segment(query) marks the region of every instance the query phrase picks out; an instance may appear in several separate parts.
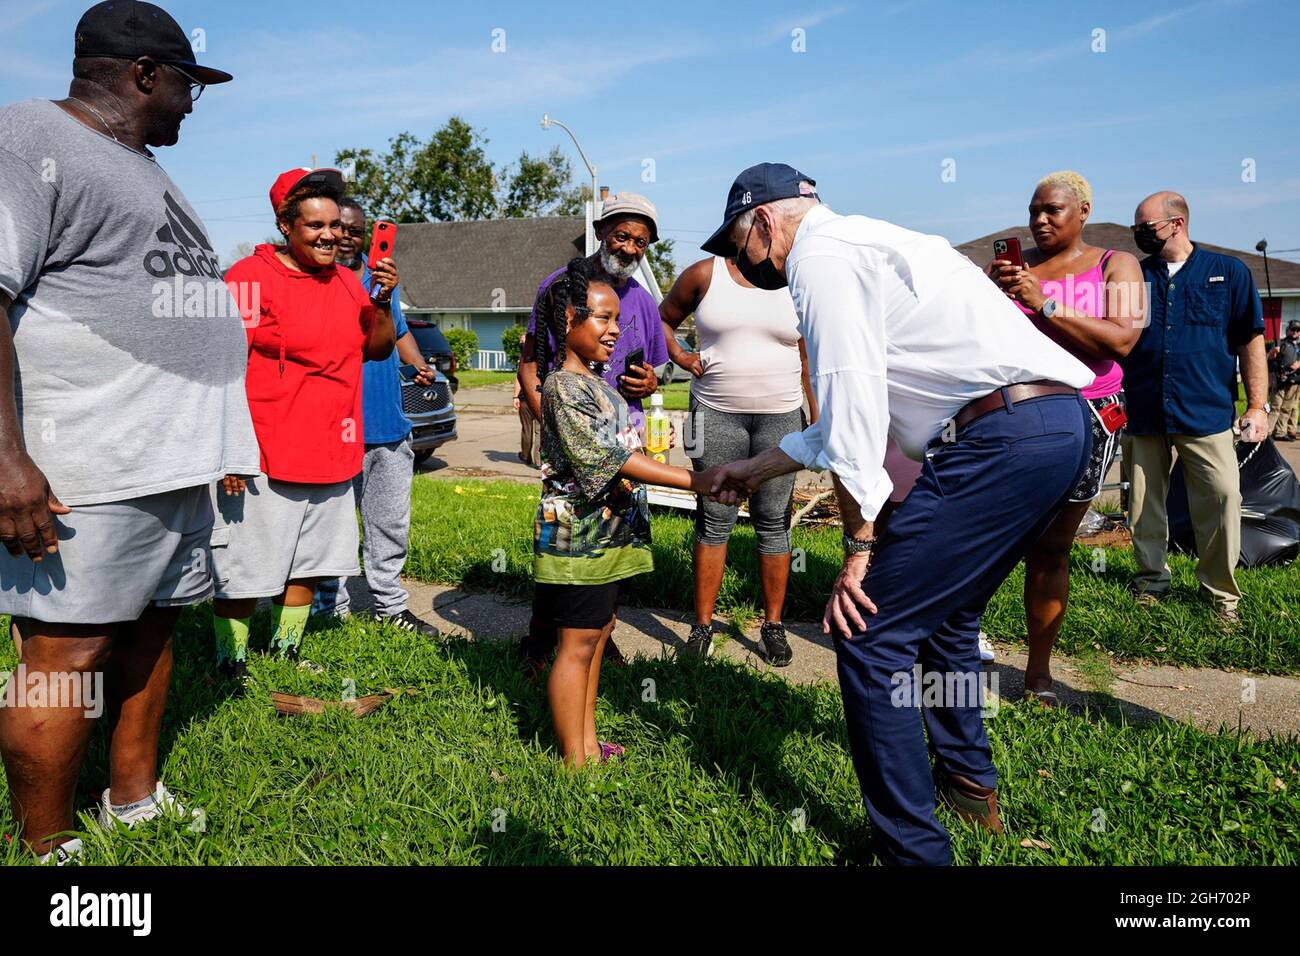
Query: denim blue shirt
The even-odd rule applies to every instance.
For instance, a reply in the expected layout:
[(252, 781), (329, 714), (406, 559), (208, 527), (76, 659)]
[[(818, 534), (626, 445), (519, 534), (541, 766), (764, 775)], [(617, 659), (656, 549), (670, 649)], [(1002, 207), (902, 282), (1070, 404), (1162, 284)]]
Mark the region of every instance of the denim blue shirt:
[(1155, 255), (1142, 260), (1141, 267), (1149, 293), (1148, 323), (1130, 354), (1122, 362), (1130, 433), (1142, 435), (1175, 434), (1202, 436), (1230, 430), (1235, 417), (1237, 350), (1263, 331), (1262, 304), (1253, 277), (1243, 261), (1229, 255), (1208, 251), (1194, 244), (1193, 253), (1171, 278), (1165, 260)]
[[(368, 445), (386, 444), (403, 440), (412, 431), (412, 423), (403, 413), (401, 396), (399, 367), (401, 363), (395, 346), (388, 359), (363, 362), (363, 405), (364, 443)], [(395, 331), (395, 338), (399, 339), (408, 332), (399, 301), (400, 289), (400, 284), (392, 292), (391, 308)], [(362, 285), (369, 291), (370, 273), (363, 259), (361, 278)]]

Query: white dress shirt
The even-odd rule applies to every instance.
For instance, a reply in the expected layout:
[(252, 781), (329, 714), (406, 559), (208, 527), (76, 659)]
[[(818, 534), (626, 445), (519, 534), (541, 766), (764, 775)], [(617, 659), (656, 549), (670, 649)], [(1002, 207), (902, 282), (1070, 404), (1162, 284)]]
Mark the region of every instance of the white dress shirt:
[(1081, 388), (1093, 381), (1093, 372), (1040, 332), (982, 271), (943, 239), (863, 216), (840, 216), (821, 204), (805, 213), (786, 262), (786, 273), (808, 355), (809, 368), (819, 407), (819, 422), (782, 440), (781, 450), (812, 470), (832, 470), (860, 506), (864, 519), (873, 521), (893, 488), (883, 464), (887, 439), (892, 436), (907, 457), (920, 461), (928, 444), (966, 404), (1005, 385), (1046, 379)]

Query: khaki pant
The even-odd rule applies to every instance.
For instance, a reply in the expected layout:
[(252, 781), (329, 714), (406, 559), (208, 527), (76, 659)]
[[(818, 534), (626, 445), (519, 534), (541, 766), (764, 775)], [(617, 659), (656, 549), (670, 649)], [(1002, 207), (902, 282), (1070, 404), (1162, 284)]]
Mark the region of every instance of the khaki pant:
[(541, 463), (540, 445), (541, 439), (542, 425), (532, 414), (527, 402), (520, 400), (519, 415), (521, 423), (521, 447), (520, 456), (521, 460), (534, 467), (540, 467)]
[(1295, 437), (1297, 433), (1297, 423), (1300, 416), (1300, 383), (1277, 387), (1270, 402), (1273, 410), (1270, 419), (1272, 438)]
[(1130, 520), (1137, 570), (1133, 584), (1138, 589), (1163, 594), (1170, 589), (1170, 572), (1167, 564), (1168, 522), (1166, 503), (1174, 449), (1182, 465), (1199, 559), (1196, 574), (1202, 588), (1220, 609), (1234, 609), (1241, 597), (1234, 574), (1240, 551), (1241, 506), (1240, 475), (1231, 430), (1208, 436), (1166, 435), (1126, 435), (1124, 441), (1125, 469), (1130, 481)]

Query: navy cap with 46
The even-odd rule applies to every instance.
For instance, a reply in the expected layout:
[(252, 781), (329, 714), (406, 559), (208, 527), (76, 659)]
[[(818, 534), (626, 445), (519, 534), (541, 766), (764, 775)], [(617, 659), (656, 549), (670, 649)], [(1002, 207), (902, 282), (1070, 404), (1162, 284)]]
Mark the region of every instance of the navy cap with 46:
[(814, 189), (816, 182), (789, 165), (778, 163), (761, 163), (744, 170), (734, 181), (729, 192), (722, 224), (701, 247), (703, 251), (726, 258), (736, 255), (735, 245), (729, 234), (732, 223), (740, 214), (759, 205), (781, 199), (798, 197), (819, 198)]

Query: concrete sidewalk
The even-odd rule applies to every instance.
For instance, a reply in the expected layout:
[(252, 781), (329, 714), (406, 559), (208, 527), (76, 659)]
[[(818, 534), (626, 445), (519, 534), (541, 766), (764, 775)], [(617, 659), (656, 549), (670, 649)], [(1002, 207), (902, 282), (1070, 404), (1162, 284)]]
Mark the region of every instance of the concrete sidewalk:
[[(1094, 708), (1112, 698), (1127, 719), (1137, 722), (1168, 718), (1185, 721), (1207, 731), (1234, 730), (1239, 726), (1257, 736), (1300, 734), (1300, 679), (1217, 670), (1138, 665), (1078, 660), (1056, 655), (1053, 670), (1062, 703), (1076, 709), (1090, 702)], [(410, 594), (410, 610), (436, 626), (448, 637), (478, 640), (517, 640), (527, 632), (530, 605), (507, 601), (499, 596), (409, 580), (403, 581)], [(715, 654), (798, 683), (837, 682), (835, 654), (829, 638), (821, 634), (819, 622), (785, 622), (795, 658), (786, 668), (772, 668), (763, 660), (757, 622), (741, 636), (715, 639)], [(613, 638), (627, 658), (671, 656), (686, 643), (692, 615), (663, 609), (630, 607), (621, 609)], [(1023, 691), (1024, 645), (996, 643), (997, 660), (988, 668), (1001, 700), (1019, 702)], [(352, 578), (349, 583), (354, 609), (369, 606), (363, 578)]]

